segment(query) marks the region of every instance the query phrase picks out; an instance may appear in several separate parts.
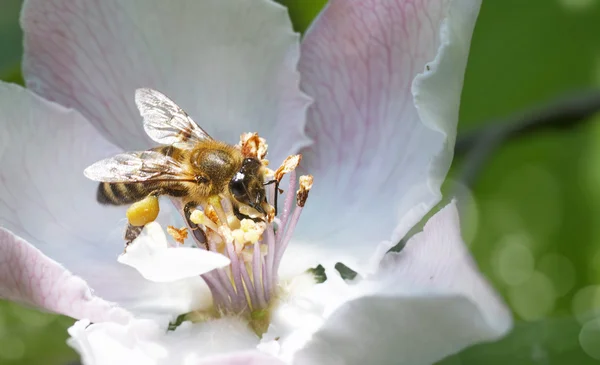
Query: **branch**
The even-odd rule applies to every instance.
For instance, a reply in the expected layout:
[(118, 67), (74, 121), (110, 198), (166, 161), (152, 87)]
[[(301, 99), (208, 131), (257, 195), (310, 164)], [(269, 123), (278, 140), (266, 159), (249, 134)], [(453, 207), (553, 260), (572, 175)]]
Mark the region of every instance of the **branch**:
[(600, 111), (600, 90), (588, 90), (563, 96), (541, 105), (516, 114), (508, 118), (493, 120), (487, 123), (481, 128), (464, 134), (458, 137), (455, 148), (455, 152), (457, 156), (463, 155), (462, 170), (459, 175), (462, 182), (468, 186), (472, 186), (476, 180), (482, 168), (492, 153), (506, 141), (527, 136), (533, 133), (549, 129), (570, 129), (587, 120), (596, 113)]

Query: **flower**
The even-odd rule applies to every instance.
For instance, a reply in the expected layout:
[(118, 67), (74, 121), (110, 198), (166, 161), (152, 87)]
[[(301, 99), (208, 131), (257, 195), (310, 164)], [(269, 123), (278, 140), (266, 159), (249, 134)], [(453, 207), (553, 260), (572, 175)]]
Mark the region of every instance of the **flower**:
[[(265, 0), (147, 1), (27, 0), (22, 13), (25, 47), (23, 70), (28, 89), (0, 83), (0, 120), (6, 145), (0, 160), (0, 261), (0, 296), (81, 319), (70, 329), (71, 343), (86, 364), (243, 363), (351, 364), (356, 363), (430, 364), (471, 344), (496, 339), (510, 331), (510, 314), (478, 271), (461, 239), (455, 202), (438, 211), (400, 253), (387, 253), (441, 198), (439, 189), (451, 162), (462, 82), (472, 32), (480, 4), (479, 0), (331, 0), (300, 43), (283, 7)], [(104, 207), (94, 201), (96, 185), (81, 174), (85, 166), (125, 150), (130, 151), (151, 147), (131, 99), (138, 87), (156, 88), (174, 99), (215, 138), (232, 143), (241, 131), (256, 131), (270, 143), (270, 161), (302, 151), (302, 169), (314, 175), (315, 184), (280, 267), (280, 276), (298, 278), (272, 314), (267, 332), (260, 339), (241, 317), (229, 316), (195, 323), (187, 322), (166, 334), (164, 329), (173, 316), (210, 306), (210, 296), (199, 274), (164, 283), (148, 280), (135, 269), (115, 260), (122, 252), (123, 209)], [(319, 285), (303, 281), (301, 273), (319, 263), (324, 267), (327, 280)], [(339, 261), (359, 273), (354, 280), (344, 280), (334, 268)], [(161, 232), (149, 227), (142, 237), (152, 243), (162, 243)], [(162, 216), (173, 217), (167, 204), (161, 204)]]

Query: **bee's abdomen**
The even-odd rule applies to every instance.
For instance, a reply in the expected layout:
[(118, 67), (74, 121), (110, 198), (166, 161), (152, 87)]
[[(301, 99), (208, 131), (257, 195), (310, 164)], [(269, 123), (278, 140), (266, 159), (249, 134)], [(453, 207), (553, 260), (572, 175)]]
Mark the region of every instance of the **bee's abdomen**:
[(133, 203), (143, 199), (154, 191), (149, 187), (139, 183), (100, 183), (97, 192), (97, 201), (102, 204), (113, 205), (125, 205)]
[(126, 205), (131, 204), (146, 198), (149, 194), (162, 195), (166, 195), (174, 197), (182, 197), (188, 195), (188, 189), (183, 185), (178, 183), (162, 184), (144, 182), (146, 183), (100, 183), (97, 192), (97, 201), (102, 204), (111, 205)]

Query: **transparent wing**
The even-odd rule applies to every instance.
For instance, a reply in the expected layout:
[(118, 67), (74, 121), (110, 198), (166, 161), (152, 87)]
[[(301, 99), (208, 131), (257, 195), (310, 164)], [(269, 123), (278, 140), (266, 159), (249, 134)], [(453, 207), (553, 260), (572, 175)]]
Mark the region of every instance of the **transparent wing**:
[(113, 157), (99, 161), (90, 166), (84, 170), (84, 175), (91, 180), (110, 183), (127, 182), (162, 181), (166, 180), (193, 181), (194, 177), (186, 173), (179, 162), (172, 158), (155, 151), (142, 151), (140, 152), (130, 152), (119, 154)]
[(147, 88), (141, 88), (136, 90), (135, 98), (136, 104), (144, 121), (144, 128), (147, 134), (156, 142), (166, 145), (176, 145), (181, 148), (190, 148), (199, 141), (212, 138), (189, 117), (181, 108), (165, 95), (155, 90)]

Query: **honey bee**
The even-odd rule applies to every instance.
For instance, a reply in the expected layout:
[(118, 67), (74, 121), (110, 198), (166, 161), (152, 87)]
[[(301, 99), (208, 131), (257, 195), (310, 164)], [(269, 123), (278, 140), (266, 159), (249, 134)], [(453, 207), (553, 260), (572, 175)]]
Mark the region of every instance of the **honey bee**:
[[(122, 153), (89, 166), (84, 172), (85, 176), (92, 180), (100, 182), (97, 192), (97, 201), (102, 204), (111, 205), (126, 205), (139, 202), (149, 197), (167, 196), (180, 199), (183, 216), (199, 242), (206, 243), (206, 238), (202, 230), (190, 220), (191, 213), (197, 206), (205, 204), (210, 197), (226, 196), (231, 201), (234, 214), (240, 219), (249, 218), (255, 220), (264, 220), (256, 217), (250, 217), (240, 212), (240, 206), (245, 205), (254, 209), (260, 216), (265, 217), (269, 208), (266, 197), (265, 186), (276, 181), (264, 182), (263, 165), (256, 157), (245, 156), (239, 148), (212, 138), (187, 115), (181, 108), (165, 95), (153, 89), (143, 88), (136, 90), (135, 101), (143, 120), (144, 129), (150, 138), (163, 145), (146, 151)], [(131, 219), (125, 235), (127, 245), (138, 236), (144, 226), (132, 225)]]

